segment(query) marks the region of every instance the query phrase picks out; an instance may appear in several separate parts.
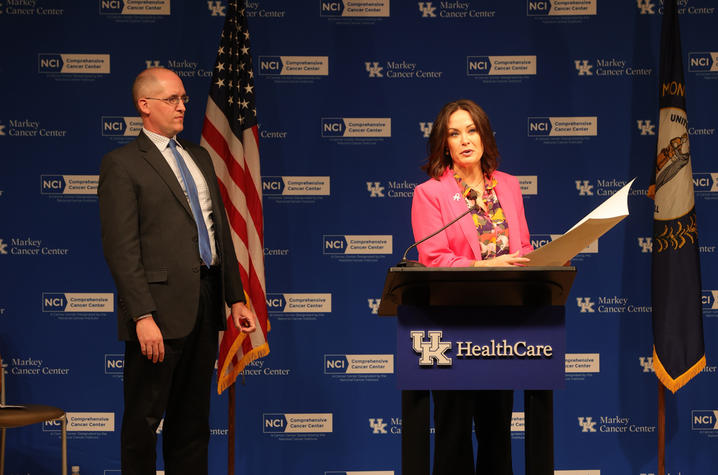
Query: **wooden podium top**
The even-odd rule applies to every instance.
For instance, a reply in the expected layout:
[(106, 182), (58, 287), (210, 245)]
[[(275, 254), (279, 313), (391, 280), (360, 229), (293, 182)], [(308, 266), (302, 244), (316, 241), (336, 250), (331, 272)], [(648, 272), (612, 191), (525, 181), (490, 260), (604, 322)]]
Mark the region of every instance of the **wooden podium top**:
[(529, 267), (513, 267), (485, 267), (481, 268), (465, 267), (392, 267), (388, 270), (378, 313), (382, 316), (395, 316), (399, 305), (450, 306), (562, 306), (566, 303), (577, 269), (571, 266)]

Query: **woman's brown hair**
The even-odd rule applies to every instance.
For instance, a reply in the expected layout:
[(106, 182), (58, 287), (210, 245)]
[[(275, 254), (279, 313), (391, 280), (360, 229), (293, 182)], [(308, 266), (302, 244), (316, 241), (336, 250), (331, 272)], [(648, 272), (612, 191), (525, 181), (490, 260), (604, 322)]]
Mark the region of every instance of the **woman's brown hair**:
[(468, 112), (477, 128), (484, 150), (480, 163), (484, 175), (489, 176), (498, 168), (499, 155), (494, 136), (488, 117), (484, 110), (471, 100), (461, 99), (444, 105), (434, 121), (427, 146), (428, 157), (427, 162), (422, 168), (430, 177), (437, 179), (441, 177), (447, 168), (452, 168), (453, 164), (447, 145), (449, 116), (458, 110), (464, 110)]

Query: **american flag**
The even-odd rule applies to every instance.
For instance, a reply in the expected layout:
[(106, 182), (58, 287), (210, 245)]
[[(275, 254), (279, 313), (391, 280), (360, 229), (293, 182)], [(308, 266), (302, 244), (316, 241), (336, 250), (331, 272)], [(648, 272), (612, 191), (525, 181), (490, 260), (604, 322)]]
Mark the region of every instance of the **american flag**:
[(221, 334), (218, 367), (218, 393), (232, 385), (238, 375), (248, 363), (269, 353), (267, 336), (270, 326), (267, 315), (263, 251), (263, 221), (261, 195), (261, 182), (252, 62), (250, 52), (250, 36), (246, 20), (244, 2), (230, 1), (227, 6), (225, 23), (222, 31), (213, 74), (202, 133), (201, 143), (210, 153), (221, 190), (231, 229), (232, 237), (248, 304), (252, 306), (258, 318), (258, 330), (250, 334), (243, 334), (236, 330), (228, 313), (227, 330)]

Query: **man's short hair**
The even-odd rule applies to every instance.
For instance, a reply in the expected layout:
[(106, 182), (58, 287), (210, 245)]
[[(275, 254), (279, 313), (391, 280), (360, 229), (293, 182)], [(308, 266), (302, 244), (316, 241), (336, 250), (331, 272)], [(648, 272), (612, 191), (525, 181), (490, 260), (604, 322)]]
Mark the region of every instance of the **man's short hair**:
[(153, 67), (152, 68), (148, 68), (139, 73), (135, 79), (132, 88), (132, 93), (133, 103), (138, 112), (141, 112), (139, 108), (138, 101), (141, 97), (144, 97), (151, 88), (158, 83), (155, 73), (158, 70), (163, 70), (167, 68)]

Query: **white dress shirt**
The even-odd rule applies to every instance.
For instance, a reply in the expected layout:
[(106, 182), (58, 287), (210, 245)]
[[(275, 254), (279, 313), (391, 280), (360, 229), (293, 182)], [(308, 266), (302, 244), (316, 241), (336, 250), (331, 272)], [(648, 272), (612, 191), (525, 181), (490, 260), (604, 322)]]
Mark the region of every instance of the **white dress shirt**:
[[(202, 211), (204, 221), (208, 231), (210, 244), (212, 253), (212, 263), (213, 265), (218, 263), (214, 233), (214, 225), (212, 217), (212, 201), (206, 181), (203, 175), (187, 151), (175, 140), (177, 150), (183, 158), (197, 188), (198, 197)], [(165, 159), (175, 175), (182, 188), (189, 203), (189, 198), (177, 164), (176, 159), (169, 147), (170, 138), (151, 132), (144, 128), (142, 130), (157, 147)], [(177, 139), (174, 136), (172, 140)]]

